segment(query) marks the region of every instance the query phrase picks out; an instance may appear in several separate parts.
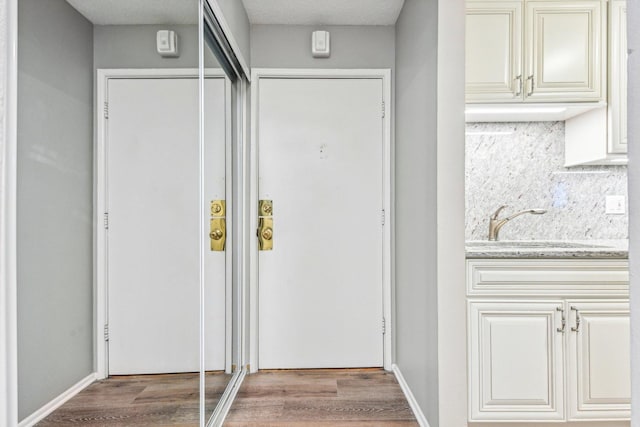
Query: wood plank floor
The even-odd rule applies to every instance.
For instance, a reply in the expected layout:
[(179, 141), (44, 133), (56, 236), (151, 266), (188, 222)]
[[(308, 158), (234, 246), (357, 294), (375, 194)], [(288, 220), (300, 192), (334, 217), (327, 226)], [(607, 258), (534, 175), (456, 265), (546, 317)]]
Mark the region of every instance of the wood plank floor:
[(226, 419), (225, 426), (232, 427), (276, 427), (326, 427), (330, 426), (359, 427), (370, 427), (419, 426), (393, 374), (379, 369), (345, 369), (343, 370), (303, 370), (263, 371), (246, 377)]
[[(342, 370), (307, 370), (263, 371), (246, 377), (228, 415), (225, 426), (268, 427), (329, 427), (393, 427), (418, 426), (406, 400), (393, 374), (377, 369), (346, 369)], [(198, 374), (173, 374), (112, 377), (95, 383), (80, 393), (37, 425), (42, 427), (55, 426), (168, 426), (195, 427), (198, 423)], [(212, 411), (229, 378), (222, 374), (209, 374), (207, 382), (207, 409)]]
[[(197, 427), (199, 419), (199, 374), (181, 374), (124, 376), (116, 376), (94, 383), (74, 397), (38, 424), (39, 427), (56, 426), (164, 426)], [(207, 373), (206, 404), (210, 415), (231, 376), (221, 373)]]

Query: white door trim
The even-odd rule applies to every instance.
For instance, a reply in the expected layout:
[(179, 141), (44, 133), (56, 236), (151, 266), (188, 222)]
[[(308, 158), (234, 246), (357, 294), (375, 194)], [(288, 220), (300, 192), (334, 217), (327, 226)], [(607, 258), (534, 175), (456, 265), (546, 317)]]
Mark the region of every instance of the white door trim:
[[(112, 79), (154, 79), (199, 78), (198, 69), (97, 69), (96, 126), (96, 138), (94, 160), (94, 180), (95, 184), (94, 195), (94, 255), (94, 343), (96, 378), (101, 379), (108, 377), (108, 348), (104, 339), (104, 327), (108, 321), (107, 235), (104, 225), (106, 208), (107, 182), (106, 146), (107, 142), (107, 130), (105, 113), (108, 97), (108, 82)], [(232, 354), (232, 298), (232, 275), (227, 273), (226, 288), (226, 347), (225, 368), (227, 372), (231, 372)], [(226, 165), (231, 165), (232, 148), (231, 143), (231, 100), (229, 95), (226, 100), (228, 113), (226, 120)], [(226, 170), (227, 178), (227, 229), (233, 228), (231, 167)], [(226, 93), (231, 94), (231, 83), (222, 70), (208, 69), (205, 73), (206, 77), (224, 78), (226, 82)], [(232, 272), (232, 239), (227, 239), (226, 266), (228, 272)]]
[(1, 75), (0, 92), (4, 94), (1, 101), (0, 114), (1, 131), (0, 140), (0, 425), (15, 427), (18, 423), (17, 380), (17, 282), (16, 237), (17, 153), (17, 45), (18, 9), (17, 0), (8, 0), (1, 5), (0, 20), (4, 21), (3, 31), (0, 35), (0, 42), (4, 42), (0, 66), (6, 71)]
[[(258, 222), (258, 159), (257, 155), (258, 137), (258, 97), (260, 80), (271, 78), (292, 78), (345, 79), (381, 79), (383, 84), (383, 99), (385, 111), (383, 122), (383, 202), (386, 215), (383, 237), (383, 313), (386, 323), (386, 331), (383, 342), (384, 361), (383, 365), (385, 370), (392, 370), (394, 350), (393, 302), (395, 297), (392, 269), (394, 264), (392, 246), (395, 223), (393, 204), (393, 175), (394, 149), (391, 136), (391, 70), (387, 69), (271, 69), (253, 68), (252, 72), (251, 97), (251, 121), (250, 198), (249, 210), (251, 229), (256, 231)], [(249, 313), (250, 345), (249, 354), (250, 372), (256, 372), (259, 368), (259, 361), (258, 280), (258, 252), (257, 239), (253, 238), (250, 244), (250, 292)]]

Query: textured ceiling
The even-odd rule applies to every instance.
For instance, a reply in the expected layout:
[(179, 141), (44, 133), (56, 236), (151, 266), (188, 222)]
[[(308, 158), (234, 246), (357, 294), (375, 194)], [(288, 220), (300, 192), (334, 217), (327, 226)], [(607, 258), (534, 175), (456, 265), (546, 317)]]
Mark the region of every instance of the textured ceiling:
[(70, 4), (91, 22), (98, 25), (158, 24), (197, 24), (198, 0), (66, 0)]
[(243, 0), (251, 24), (279, 24), (302, 25), (394, 25), (403, 6), (404, 0)]

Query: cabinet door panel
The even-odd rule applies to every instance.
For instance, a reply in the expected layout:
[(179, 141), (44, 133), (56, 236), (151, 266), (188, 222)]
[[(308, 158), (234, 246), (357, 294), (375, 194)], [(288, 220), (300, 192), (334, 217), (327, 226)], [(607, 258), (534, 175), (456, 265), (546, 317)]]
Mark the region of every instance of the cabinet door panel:
[(527, 76), (525, 101), (533, 102), (548, 101), (594, 101), (602, 99), (603, 90), (602, 85), (604, 56), (603, 47), (603, 30), (602, 19), (605, 15), (602, 10), (603, 6), (599, 0), (564, 2), (532, 1), (526, 3), (526, 14)]
[(563, 305), (561, 301), (529, 302), (496, 301), (492, 302), (472, 301), (469, 306), (470, 365), (469, 369), (470, 409), (470, 421), (495, 421), (560, 420), (564, 418), (563, 401), (563, 333), (558, 331)]
[(622, 0), (613, 0), (611, 3), (611, 11), (609, 23), (610, 35), (610, 68), (609, 72), (610, 78), (609, 106), (611, 117), (610, 153), (619, 154), (627, 153), (627, 34), (627, 20), (626, 1)]
[(522, 59), (521, 55), (522, 43), (522, 1), (505, 1), (500, 3), (490, 2), (469, 2), (467, 6), (466, 23), (466, 94), (467, 102), (505, 102), (522, 100)]
[(630, 328), (629, 307), (627, 301), (570, 301), (571, 313), (570, 321), (572, 328), (569, 343), (569, 387), (578, 393), (570, 395), (570, 419), (591, 419), (595, 420), (610, 419), (628, 419), (630, 414)]

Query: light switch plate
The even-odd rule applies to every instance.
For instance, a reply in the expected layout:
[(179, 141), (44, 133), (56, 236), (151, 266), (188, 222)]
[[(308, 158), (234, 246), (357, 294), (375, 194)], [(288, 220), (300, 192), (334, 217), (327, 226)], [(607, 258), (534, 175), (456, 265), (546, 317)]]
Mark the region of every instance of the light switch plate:
[(616, 196), (606, 196), (606, 206), (605, 208), (606, 214), (624, 214), (626, 211), (626, 200), (625, 196), (614, 195)]

